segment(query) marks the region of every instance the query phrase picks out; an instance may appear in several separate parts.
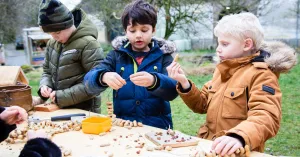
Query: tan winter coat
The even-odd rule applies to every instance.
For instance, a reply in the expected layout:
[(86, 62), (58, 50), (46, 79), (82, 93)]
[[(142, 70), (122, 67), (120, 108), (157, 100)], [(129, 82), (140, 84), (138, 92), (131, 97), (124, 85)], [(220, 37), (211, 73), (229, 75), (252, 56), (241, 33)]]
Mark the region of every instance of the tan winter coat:
[(213, 76), (212, 80), (206, 83), (200, 91), (192, 82), (191, 90), (186, 93), (181, 92), (179, 85), (177, 85), (177, 90), (183, 100), (193, 112), (203, 114), (207, 113), (206, 123), (199, 128), (198, 136), (205, 139), (213, 140), (217, 137), (224, 135), (236, 134), (242, 137), (246, 144), (250, 146), (252, 150), (263, 152), (266, 140), (276, 135), (280, 127), (281, 113), (281, 99), (282, 95), (280, 90), (278, 81), (279, 73), (286, 72), (296, 64), (297, 60), (295, 51), (284, 44), (280, 42), (274, 42), (270, 43), (266, 43), (263, 49), (271, 55), (269, 57), (265, 57), (259, 52), (251, 56), (223, 61), (218, 64)]

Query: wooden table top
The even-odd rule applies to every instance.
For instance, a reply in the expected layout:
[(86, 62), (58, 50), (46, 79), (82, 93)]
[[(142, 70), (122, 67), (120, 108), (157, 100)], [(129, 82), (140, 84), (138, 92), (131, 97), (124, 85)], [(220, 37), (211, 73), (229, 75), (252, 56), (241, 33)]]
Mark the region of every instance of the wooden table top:
[[(172, 151), (168, 151), (164, 150), (160, 151), (156, 150), (152, 151), (148, 151), (145, 149), (149, 146), (154, 146), (156, 145), (147, 139), (146, 140), (145, 134), (152, 131), (162, 131), (161, 129), (143, 125), (143, 127), (133, 127), (132, 129), (128, 129), (123, 127), (113, 126), (114, 131), (108, 133), (103, 136), (87, 134), (85, 134), (81, 131), (73, 131), (57, 134), (53, 137), (52, 141), (58, 145), (71, 150), (73, 157), (91, 157), (108, 156), (108, 154), (113, 154), (114, 157), (131, 157), (136, 156), (151, 157), (155, 156), (164, 157), (188, 157), (200, 147), (205, 151), (209, 152), (212, 144), (212, 141), (201, 139), (199, 137), (199, 142), (198, 146), (193, 146), (178, 148), (173, 148)], [(0, 157), (17, 157), (22, 149), (24, 145), (24, 143), (7, 144), (5, 141), (0, 144)], [(60, 115), (78, 113), (86, 113), (87, 117), (89, 115), (88, 111), (77, 109), (63, 109), (52, 112), (34, 112), (33, 116), (46, 117), (56, 116)], [(251, 157), (272, 157), (269, 155), (257, 152), (251, 152)], [(145, 146), (142, 148), (134, 148), (137, 144), (134, 140), (139, 139), (140, 141), (145, 142)], [(103, 147), (99, 146), (104, 143), (109, 143), (111, 146)], [(98, 115), (94, 113), (90, 113), (90, 115)], [(138, 150), (141, 153), (137, 154)]]

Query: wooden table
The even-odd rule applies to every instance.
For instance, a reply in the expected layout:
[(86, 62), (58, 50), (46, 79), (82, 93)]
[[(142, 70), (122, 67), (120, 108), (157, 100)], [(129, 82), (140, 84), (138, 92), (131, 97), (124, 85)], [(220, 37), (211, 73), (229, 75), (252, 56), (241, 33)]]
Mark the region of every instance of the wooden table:
[[(147, 146), (155, 146), (152, 142), (145, 138), (144, 134), (153, 131), (160, 131), (161, 129), (156, 128), (148, 126), (138, 127), (130, 129), (130, 130), (126, 128), (114, 126), (113, 125), (114, 131), (110, 132), (103, 136), (95, 135), (85, 134), (81, 131), (74, 131), (58, 134), (53, 137), (52, 141), (59, 145), (72, 150), (72, 156), (77, 157), (92, 157), (107, 156), (108, 153), (113, 153), (113, 157), (131, 157), (136, 156), (151, 157), (155, 156), (164, 157), (189, 157), (189, 155), (197, 149), (197, 146), (193, 146), (180, 148), (173, 148), (173, 150), (169, 152), (164, 150), (162, 151), (158, 151), (156, 150), (151, 152), (146, 150)], [(0, 157), (17, 157), (22, 149), (25, 143), (7, 144), (5, 141), (0, 144)], [(52, 112), (35, 112), (33, 116), (47, 117), (67, 114), (80, 113), (85, 113), (89, 116), (89, 112), (77, 109), (65, 109)], [(199, 140), (198, 148), (200, 145), (204, 150), (209, 151), (212, 143), (212, 141), (201, 139)], [(251, 152), (251, 157), (271, 157), (271, 155), (255, 152)], [(140, 138), (140, 140), (145, 142), (144, 148), (134, 148), (138, 144), (134, 140), (138, 139), (136, 138)], [(103, 143), (110, 143), (110, 146), (104, 147), (99, 146)], [(140, 150), (140, 154), (136, 153)], [(96, 114), (91, 113), (92, 116)]]

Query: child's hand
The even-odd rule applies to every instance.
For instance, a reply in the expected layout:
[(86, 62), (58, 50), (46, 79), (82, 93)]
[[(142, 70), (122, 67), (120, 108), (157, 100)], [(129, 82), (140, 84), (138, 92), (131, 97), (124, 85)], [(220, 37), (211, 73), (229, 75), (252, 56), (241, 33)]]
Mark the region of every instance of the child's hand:
[(26, 120), (28, 115), (26, 111), (22, 108), (18, 106), (13, 106), (6, 108), (0, 115), (0, 119), (4, 121), (8, 124), (11, 125), (16, 124), (20, 124)]
[(118, 73), (114, 72), (107, 72), (103, 75), (102, 80), (105, 83), (110, 87), (115, 90), (117, 90), (124, 86), (126, 83), (126, 82)]
[(189, 84), (188, 80), (184, 74), (183, 70), (181, 69), (180, 64), (176, 62), (173, 62), (166, 68), (168, 72), (168, 76), (173, 79), (179, 82), (183, 88), (184, 89), (188, 89), (190, 86), (190, 82)]
[(52, 91), (54, 92), (51, 92), (50, 96), (51, 102), (55, 103), (56, 93), (56, 91)]
[(28, 130), (27, 134), (28, 140), (36, 138), (47, 138), (48, 137), (45, 131), (43, 130), (38, 130), (36, 131), (32, 130)]
[(52, 91), (52, 89), (47, 86), (46, 87), (45, 85), (41, 87), (41, 95), (46, 98), (50, 97), (50, 95)]
[(130, 75), (130, 80), (136, 85), (144, 87), (149, 87), (153, 85), (154, 81), (154, 76), (147, 72), (137, 72), (137, 73)]
[(222, 136), (214, 140), (212, 147), (212, 150), (215, 150), (216, 153), (221, 155), (222, 156), (226, 155), (224, 154), (230, 155), (234, 153), (238, 148), (243, 147), (241, 142), (237, 139), (233, 137), (227, 136)]

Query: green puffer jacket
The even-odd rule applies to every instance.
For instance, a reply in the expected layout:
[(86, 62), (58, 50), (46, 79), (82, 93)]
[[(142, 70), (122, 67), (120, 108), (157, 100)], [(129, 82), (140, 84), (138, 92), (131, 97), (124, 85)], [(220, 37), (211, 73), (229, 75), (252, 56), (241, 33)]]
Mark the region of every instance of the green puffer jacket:
[[(95, 112), (100, 113), (100, 95), (96, 96), (88, 94), (83, 83), (83, 79), (86, 73), (98, 64), (104, 57), (103, 52), (97, 40), (98, 32), (96, 27), (87, 17), (83, 10), (79, 9), (75, 9), (72, 11), (74, 18), (74, 23), (76, 30), (65, 44), (60, 43), (52, 39), (47, 44), (47, 50), (43, 67), (44, 71), (40, 83), (40, 88), (45, 85), (56, 91), (56, 102), (60, 108), (78, 108)], [(39, 89), (38, 93), (42, 99), (46, 100), (49, 98), (43, 98)]]

